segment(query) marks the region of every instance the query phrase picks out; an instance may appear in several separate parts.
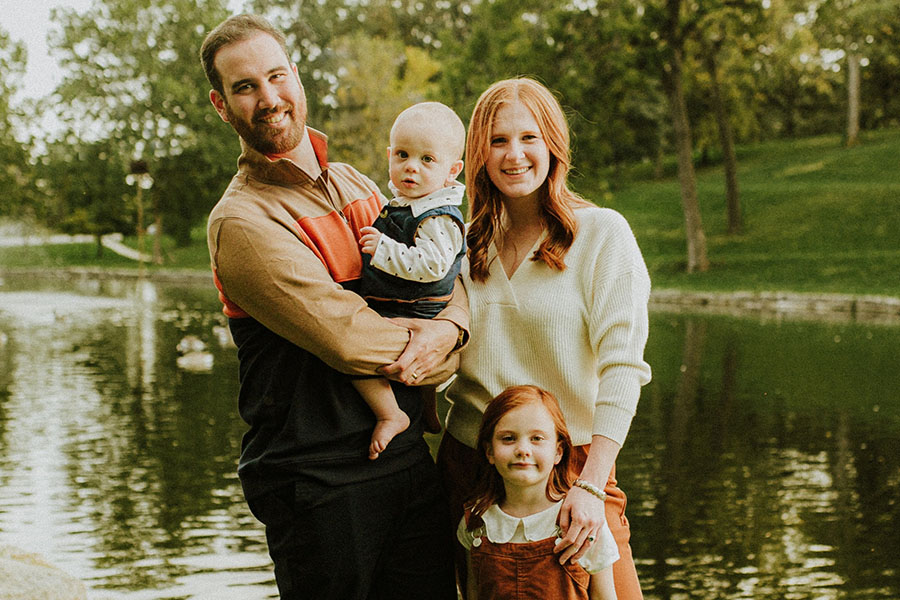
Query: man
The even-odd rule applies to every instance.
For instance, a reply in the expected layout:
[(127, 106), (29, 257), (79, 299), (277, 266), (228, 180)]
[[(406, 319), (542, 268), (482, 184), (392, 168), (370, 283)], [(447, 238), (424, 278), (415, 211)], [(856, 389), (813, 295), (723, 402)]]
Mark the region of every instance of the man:
[(295, 66), (289, 59), (283, 35), (259, 17), (243, 15), (226, 20), (206, 36), (200, 56), (213, 89), (209, 96), (217, 112), (240, 135), (242, 150), (236, 175), (209, 217), (208, 236), (213, 272), (238, 350), (240, 365), (240, 414), (250, 427), (244, 437), (238, 471), (250, 510), (264, 523), (281, 598), (351, 599), (456, 598), (452, 567), (451, 529), (436, 470), (422, 435), (420, 394), (402, 385), (394, 385), (399, 405), (410, 415), (411, 427), (397, 436), (376, 462), (366, 457), (375, 417), (353, 388), (351, 378), (383, 374), (405, 384), (436, 384), (454, 371), (468, 324), (465, 296), (458, 285), (452, 303), (433, 321), (406, 320), (400, 325), (377, 316), (353, 290), (360, 275), (359, 228), (372, 223), (384, 200), (373, 182), (345, 164), (328, 164), (326, 136), (306, 126), (306, 98)]

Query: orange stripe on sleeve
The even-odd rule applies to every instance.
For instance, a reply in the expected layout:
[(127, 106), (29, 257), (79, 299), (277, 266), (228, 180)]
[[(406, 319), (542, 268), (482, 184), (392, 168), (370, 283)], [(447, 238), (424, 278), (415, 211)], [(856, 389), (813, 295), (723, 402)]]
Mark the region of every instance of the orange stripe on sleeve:
[(213, 270), (214, 283), (219, 293), (219, 298), (223, 305), (223, 313), (230, 318), (246, 318), (250, 315), (244, 311), (236, 304), (229, 300), (223, 291), (221, 282), (218, 276), (217, 271), (214, 267)]

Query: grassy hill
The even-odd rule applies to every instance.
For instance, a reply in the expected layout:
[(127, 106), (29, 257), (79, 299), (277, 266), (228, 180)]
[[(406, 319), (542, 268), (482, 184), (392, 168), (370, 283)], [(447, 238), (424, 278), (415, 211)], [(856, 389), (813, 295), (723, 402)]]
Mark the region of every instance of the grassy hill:
[[(635, 166), (627, 176), (627, 180), (610, 193), (596, 193), (588, 174), (574, 179), (576, 186), (591, 200), (619, 211), (629, 219), (648, 264), (655, 289), (674, 288), (709, 291), (781, 291), (900, 295), (900, 130), (867, 132), (858, 148), (842, 148), (840, 136), (826, 136), (797, 140), (767, 142), (738, 148), (739, 182), (745, 229), (740, 236), (726, 235), (723, 168), (698, 169), (698, 192), (711, 267), (707, 273), (684, 274), (686, 255), (679, 187), (675, 175), (659, 181), (651, 179), (649, 166)], [(94, 245), (0, 248), (0, 267), (57, 267), (76, 265), (121, 267), (135, 264), (108, 251), (98, 260)], [(177, 249), (165, 243), (167, 268), (208, 270), (203, 226), (197, 228), (194, 247)]]
[(679, 186), (675, 176), (658, 182), (632, 175), (634, 180), (596, 202), (619, 210), (629, 219), (645, 256), (655, 287), (701, 290), (800, 291), (859, 293), (900, 296), (900, 129), (867, 133), (861, 145), (849, 149), (842, 147), (839, 135), (796, 140), (769, 142), (738, 148), (739, 180), (745, 232), (732, 237), (726, 234), (723, 168), (698, 169), (698, 192), (711, 267), (707, 273), (687, 275), (684, 271), (686, 254)]

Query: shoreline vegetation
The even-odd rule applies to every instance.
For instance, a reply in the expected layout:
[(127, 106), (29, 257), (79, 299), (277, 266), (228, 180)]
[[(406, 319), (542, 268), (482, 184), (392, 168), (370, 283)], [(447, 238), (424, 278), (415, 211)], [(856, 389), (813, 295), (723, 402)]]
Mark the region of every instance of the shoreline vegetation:
[[(651, 291), (650, 308), (654, 311), (672, 313), (691, 313), (749, 317), (830, 320), (900, 325), (900, 297), (882, 295), (775, 291), (703, 291), (660, 288)], [(214, 285), (211, 273), (196, 269), (134, 268), (74, 267), (8, 268), (0, 266), (0, 291), (2, 291), (4, 277), (25, 277), (44, 280), (73, 281), (84, 280), (146, 280), (173, 284), (208, 286), (213, 294)]]

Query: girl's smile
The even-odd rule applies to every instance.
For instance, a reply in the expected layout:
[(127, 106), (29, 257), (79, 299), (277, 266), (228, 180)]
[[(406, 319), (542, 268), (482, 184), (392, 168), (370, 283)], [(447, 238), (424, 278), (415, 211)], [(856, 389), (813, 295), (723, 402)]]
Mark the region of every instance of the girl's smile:
[(552, 470), (562, 457), (562, 447), (558, 441), (555, 426), (550, 414), (540, 402), (530, 402), (506, 412), (497, 423), (490, 444), (486, 450), (488, 461), (494, 465), (503, 480), (508, 495), (528, 491), (538, 492), (543, 496)]

